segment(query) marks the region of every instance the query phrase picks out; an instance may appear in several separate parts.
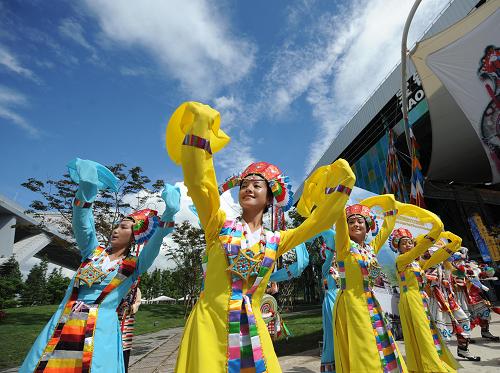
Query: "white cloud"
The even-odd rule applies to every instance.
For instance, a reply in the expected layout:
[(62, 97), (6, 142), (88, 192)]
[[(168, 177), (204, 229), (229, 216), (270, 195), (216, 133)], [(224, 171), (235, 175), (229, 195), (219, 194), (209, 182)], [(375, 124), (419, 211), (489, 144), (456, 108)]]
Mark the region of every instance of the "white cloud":
[[(334, 14), (324, 13), (308, 33), (310, 41), (305, 45), (294, 40), (304, 36), (296, 9), (290, 9), (289, 22), (297, 26), (284, 43), (282, 50), (277, 52), (267, 78), (262, 101), (268, 104), (268, 109), (272, 114), (279, 115), (285, 113), (296, 100), (302, 97), (311, 105), (313, 116), (319, 124), (315, 145), (311, 149), (306, 162), (306, 171), (311, 169), (358, 107), (367, 99), (384, 78), (399, 61), (402, 29), (413, 1), (389, 0), (357, 0), (345, 5), (340, 5)], [(422, 3), (412, 24), (409, 39), (409, 47), (419, 37), (441, 10), (448, 4), (448, 0), (430, 0)], [(305, 13), (309, 7), (309, 1), (305, 1), (302, 8)]]
[(81, 46), (89, 50), (93, 50), (93, 48), (90, 44), (86, 39), (84, 35), (84, 31), (82, 26), (76, 20), (69, 18), (65, 18), (67, 19), (62, 20), (58, 28), (61, 35), (75, 42)]
[(30, 70), (22, 66), (14, 54), (8, 50), (5, 46), (0, 46), (0, 65), (3, 65), (6, 69), (23, 77), (34, 81), (38, 83), (39, 81), (38, 77)]
[(30, 124), (28, 122), (24, 117), (16, 112), (16, 108), (27, 105), (27, 100), (25, 96), (13, 90), (6, 87), (0, 85), (0, 117), (14, 124), (20, 128), (28, 132), (29, 136), (37, 137), (40, 135), (39, 130)]
[(120, 68), (120, 73), (125, 76), (134, 76), (132, 77), (140, 76), (149, 75), (147, 74), (151, 73), (150, 69), (143, 67), (125, 67), (125, 66)]
[(197, 99), (204, 99), (211, 96), (221, 88), (237, 82), (249, 72), (253, 64), (255, 51), (255, 46), (250, 42), (233, 34), (228, 21), (216, 6), (205, 0), (194, 0), (190, 1), (174, 0), (169, 1), (153, 0), (122, 2), (103, 0), (86, 0), (87, 6), (97, 18), (105, 36), (119, 45), (125, 47), (142, 47), (152, 55), (168, 75), (178, 80), (186, 91)]
[(67, 18), (62, 20), (60, 24), (58, 29), (60, 34), (64, 37), (76, 43), (89, 51), (91, 54), (90, 60), (95, 63), (100, 62), (95, 49), (88, 41), (84, 34), (84, 29), (80, 23), (76, 20), (72, 18)]

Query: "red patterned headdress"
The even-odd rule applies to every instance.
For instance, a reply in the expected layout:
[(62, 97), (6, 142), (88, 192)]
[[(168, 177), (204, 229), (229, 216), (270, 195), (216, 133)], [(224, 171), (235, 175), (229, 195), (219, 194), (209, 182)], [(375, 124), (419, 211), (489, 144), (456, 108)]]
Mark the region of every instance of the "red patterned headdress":
[(398, 249), (399, 244), (400, 240), (404, 237), (408, 238), (413, 239), (413, 235), (412, 234), (408, 229), (404, 228), (399, 228), (395, 230), (394, 230), (391, 235), (389, 239), (390, 243), (392, 249), (397, 251)]
[(135, 241), (136, 244), (142, 244), (150, 239), (156, 230), (159, 224), (159, 219), (157, 211), (149, 209), (143, 209), (135, 212), (127, 216), (126, 219), (131, 219), (134, 223), (132, 228)]
[(346, 217), (349, 218), (349, 217), (354, 215), (358, 215), (362, 216), (365, 220), (368, 226), (371, 231), (375, 231), (377, 230), (377, 226), (374, 218), (371, 214), (371, 211), (369, 207), (359, 204), (355, 204), (346, 207)]
[(286, 211), (292, 206), (293, 200), (293, 193), (291, 189), (291, 185), (289, 182), (289, 178), (283, 174), (279, 168), (267, 162), (257, 162), (250, 165), (239, 175), (235, 175), (229, 178), (219, 187), (219, 191), (221, 194), (234, 187), (240, 185), (241, 181), (246, 177), (253, 174), (261, 176), (266, 180), (273, 194), (276, 205)]

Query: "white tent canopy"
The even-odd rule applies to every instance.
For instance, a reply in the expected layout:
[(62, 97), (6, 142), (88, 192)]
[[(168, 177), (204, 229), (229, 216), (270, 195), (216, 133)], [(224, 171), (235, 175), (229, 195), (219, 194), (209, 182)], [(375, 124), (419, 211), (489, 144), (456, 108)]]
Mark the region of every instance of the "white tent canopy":
[(175, 302), (176, 300), (177, 299), (173, 298), (163, 295), (160, 296), (152, 299), (146, 300), (148, 299), (144, 299), (141, 303), (149, 304), (151, 303), (170, 302)]

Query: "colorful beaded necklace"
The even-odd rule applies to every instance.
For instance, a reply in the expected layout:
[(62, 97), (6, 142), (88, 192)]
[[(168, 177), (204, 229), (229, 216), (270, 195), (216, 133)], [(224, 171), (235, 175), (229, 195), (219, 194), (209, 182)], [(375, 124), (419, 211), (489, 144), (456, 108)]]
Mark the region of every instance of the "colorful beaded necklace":
[(266, 246), (266, 240), (264, 227), (262, 225), (261, 230), (259, 244), (259, 250), (257, 254), (252, 250), (248, 238), (249, 235), (247, 231), (248, 225), (243, 221), (241, 217), (238, 217), (233, 223), (231, 229), (227, 245), (231, 245), (232, 238), (237, 229), (237, 225), (241, 225), (243, 229), (242, 232), (242, 236), (240, 242), (240, 249), (236, 257), (233, 255), (228, 255), (229, 266), (228, 266), (227, 270), (236, 275), (249, 282), (250, 278), (258, 275), (260, 268), (262, 256), (264, 254)]
[(97, 284), (101, 282), (106, 278), (108, 274), (114, 271), (122, 262), (123, 258), (118, 260), (106, 270), (103, 270), (103, 266), (105, 258), (109, 256), (108, 250), (103, 250), (97, 255), (93, 256), (91, 260), (87, 263), (79, 268), (76, 278), (79, 282), (79, 286), (85, 284), (90, 288), (93, 284)]

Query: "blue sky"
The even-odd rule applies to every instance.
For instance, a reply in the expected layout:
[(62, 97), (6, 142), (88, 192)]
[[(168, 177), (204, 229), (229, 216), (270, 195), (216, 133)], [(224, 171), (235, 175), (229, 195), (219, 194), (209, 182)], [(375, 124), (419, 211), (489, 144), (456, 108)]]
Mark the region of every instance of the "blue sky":
[[(9, 1), (0, 2), (0, 154), (2, 161), (0, 193), (26, 207), (35, 196), (18, 185), (29, 177), (58, 178), (65, 170), (65, 164), (74, 157), (87, 158), (106, 164), (122, 162), (130, 166), (140, 165), (148, 177), (172, 183), (182, 180), (180, 169), (172, 164), (166, 154), (164, 136), (167, 120), (177, 106), (185, 100), (196, 100), (210, 104), (222, 113), (222, 126), (232, 137), (231, 144), (215, 156), (219, 183), (254, 160), (263, 160), (277, 164), (298, 185), (349, 118), (398, 62), (401, 30), (413, 0), (300, 1), (174, 0), (114, 1), (88, 0), (79, 2), (59, 1)], [(417, 39), (441, 10), (447, 6), (448, 0), (425, 0), (418, 12), (410, 33), (410, 44)]]

